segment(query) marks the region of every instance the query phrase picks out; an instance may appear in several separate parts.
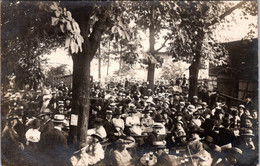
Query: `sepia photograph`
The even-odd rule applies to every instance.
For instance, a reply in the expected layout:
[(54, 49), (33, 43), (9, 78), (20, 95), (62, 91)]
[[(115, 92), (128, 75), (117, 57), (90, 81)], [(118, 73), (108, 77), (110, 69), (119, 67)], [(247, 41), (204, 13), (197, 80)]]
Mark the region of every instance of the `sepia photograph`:
[(258, 4), (257, 0), (229, 1), (164, 1), (160, 0), (138, 1), (97, 1), (14, 1), (4, 0), (0, 2), (1, 20), (1, 165), (6, 166), (250, 166), (259, 166), (258, 81)]

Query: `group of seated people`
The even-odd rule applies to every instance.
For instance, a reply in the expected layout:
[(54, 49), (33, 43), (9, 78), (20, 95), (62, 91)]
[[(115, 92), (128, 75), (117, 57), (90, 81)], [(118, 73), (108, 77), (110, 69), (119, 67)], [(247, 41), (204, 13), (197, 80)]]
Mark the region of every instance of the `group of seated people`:
[(35, 91), (20, 91), (15, 93), (10, 89), (2, 99), (2, 159), (4, 163), (9, 164), (19, 163), (27, 165), (116, 165), (124, 166), (131, 165), (214, 165), (218, 166), (229, 165), (256, 165), (258, 161), (258, 110), (256, 105), (254, 106), (251, 101), (228, 106), (223, 98), (217, 98), (215, 92), (204, 101), (200, 96), (187, 97), (186, 89), (175, 91), (171, 85), (156, 85), (153, 90), (147, 88), (146, 84), (136, 84), (132, 86), (120, 84), (110, 84), (103, 88), (98, 84), (92, 84), (88, 129), (84, 141), (77, 140), (83, 144), (76, 146), (69, 146), (71, 130), (77, 130), (74, 124), (75, 116), (72, 121), (72, 93), (62, 82), (58, 87), (51, 90)]

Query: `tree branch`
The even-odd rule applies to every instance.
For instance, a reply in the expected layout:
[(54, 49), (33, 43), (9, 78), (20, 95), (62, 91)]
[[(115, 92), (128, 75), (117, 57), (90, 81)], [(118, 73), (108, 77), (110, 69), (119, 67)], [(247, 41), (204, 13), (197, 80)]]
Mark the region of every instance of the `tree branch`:
[(155, 49), (155, 53), (157, 53), (164, 47), (165, 47), (167, 40), (168, 42), (168, 37), (161, 46), (161, 47), (156, 50)]
[(229, 15), (235, 10), (239, 8), (244, 4), (247, 2), (243, 1), (241, 2), (240, 2), (236, 5), (232, 7), (224, 13), (218, 17), (220, 18), (218, 19), (212, 20), (214, 21), (210, 24), (206, 25), (206, 28), (208, 28), (213, 25), (217, 23), (223, 19), (227, 16)]

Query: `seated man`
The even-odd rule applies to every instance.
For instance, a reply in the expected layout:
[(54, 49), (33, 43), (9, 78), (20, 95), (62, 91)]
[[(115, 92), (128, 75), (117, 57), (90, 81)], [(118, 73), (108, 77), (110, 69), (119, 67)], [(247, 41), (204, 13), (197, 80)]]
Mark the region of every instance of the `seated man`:
[(146, 149), (144, 150), (150, 151), (151, 147), (156, 146), (165, 146), (166, 144), (165, 137), (166, 136), (161, 134), (161, 130), (164, 129), (162, 124), (158, 123), (155, 123), (153, 127), (153, 131), (147, 138), (144, 142), (145, 142), (143, 146)]
[(233, 148), (228, 148), (223, 150), (224, 157), (222, 161), (215, 165), (218, 166), (223, 166), (236, 165), (240, 165), (240, 162), (243, 157), (242, 156), (242, 150), (238, 149), (240, 148), (232, 147)]

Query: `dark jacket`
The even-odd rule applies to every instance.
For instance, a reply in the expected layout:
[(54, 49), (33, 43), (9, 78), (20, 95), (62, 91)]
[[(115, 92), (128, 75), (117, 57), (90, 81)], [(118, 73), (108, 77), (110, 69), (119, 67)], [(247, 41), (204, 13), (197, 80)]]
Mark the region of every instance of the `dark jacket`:
[(39, 130), (41, 133), (44, 133), (54, 128), (54, 125), (52, 121), (51, 122), (51, 118), (47, 123), (43, 124), (42, 125)]
[(45, 160), (45, 163), (50, 163), (47, 165), (66, 165), (64, 166), (69, 165), (69, 157), (67, 141), (66, 137), (63, 135), (62, 131), (59, 130), (55, 128), (52, 129), (42, 134), (40, 142), (39, 141), (40, 146), (40, 150), (42, 153), (43, 160)]

